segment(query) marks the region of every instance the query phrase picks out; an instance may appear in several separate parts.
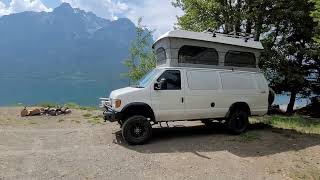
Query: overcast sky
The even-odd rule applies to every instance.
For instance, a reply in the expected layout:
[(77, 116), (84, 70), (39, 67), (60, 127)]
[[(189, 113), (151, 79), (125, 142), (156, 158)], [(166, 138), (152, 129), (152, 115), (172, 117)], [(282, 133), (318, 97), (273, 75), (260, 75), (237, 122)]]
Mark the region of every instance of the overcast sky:
[(82, 9), (86, 11), (92, 11), (97, 15), (104, 18), (114, 20), (121, 17), (126, 17), (130, 19), (136, 24), (138, 17), (143, 17), (143, 24), (148, 26), (151, 29), (155, 29), (156, 31), (154, 35), (156, 39), (160, 35), (172, 29), (177, 20), (176, 15), (181, 16), (183, 12), (179, 9), (175, 8), (171, 5), (172, 0), (0, 0), (0, 16), (24, 11), (50, 11), (64, 2), (70, 3), (72, 7), (78, 8)]

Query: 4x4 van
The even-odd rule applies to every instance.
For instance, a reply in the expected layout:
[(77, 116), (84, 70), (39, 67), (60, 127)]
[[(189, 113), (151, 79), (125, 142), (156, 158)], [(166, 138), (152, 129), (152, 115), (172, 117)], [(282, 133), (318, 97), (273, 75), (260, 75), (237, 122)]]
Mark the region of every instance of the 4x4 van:
[(152, 135), (152, 125), (162, 122), (198, 120), (206, 124), (214, 120), (224, 120), (228, 127), (231, 133), (239, 134), (245, 131), (248, 126), (248, 116), (262, 116), (266, 114), (269, 106), (268, 100), (269, 90), (266, 79), (257, 67), (260, 52), (263, 48), (260, 42), (213, 33), (200, 33), (178, 30), (169, 32), (158, 39), (153, 46), (157, 59), (157, 67), (146, 75), (134, 86), (112, 91), (109, 98), (102, 98), (102, 105), (105, 109), (104, 114), (105, 119), (111, 122), (117, 122), (121, 125), (123, 137), (129, 144), (141, 144), (147, 141)]

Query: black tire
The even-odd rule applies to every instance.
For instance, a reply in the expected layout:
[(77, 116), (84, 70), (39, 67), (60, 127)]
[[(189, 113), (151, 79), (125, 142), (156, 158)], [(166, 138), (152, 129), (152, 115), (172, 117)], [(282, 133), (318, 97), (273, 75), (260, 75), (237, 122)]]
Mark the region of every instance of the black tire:
[(248, 113), (244, 111), (240, 110), (235, 110), (231, 115), (228, 121), (228, 127), (229, 131), (233, 134), (238, 135), (244, 132), (245, 132), (248, 127), (249, 123), (248, 117)]
[(143, 144), (149, 140), (151, 138), (152, 134), (152, 127), (150, 123), (146, 117), (142, 116), (134, 116), (130, 117), (123, 123), (122, 128), (122, 135), (125, 141), (129, 144), (134, 145)]

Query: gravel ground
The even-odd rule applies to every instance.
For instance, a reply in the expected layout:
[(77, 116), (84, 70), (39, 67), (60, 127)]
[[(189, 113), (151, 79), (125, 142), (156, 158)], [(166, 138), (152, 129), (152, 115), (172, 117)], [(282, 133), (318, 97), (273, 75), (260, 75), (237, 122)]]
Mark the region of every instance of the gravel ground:
[(123, 142), (119, 126), (115, 123), (101, 123), (100, 111), (85, 111), (75, 110), (70, 115), (54, 117), (36, 117), (22, 118), (17, 115), (22, 108), (16, 107), (10, 108), (0, 108), (0, 180), (5, 179), (122, 179), (224, 179), (250, 179), (254, 180), (263, 179), (320, 179), (320, 136), (299, 134), (293, 131), (272, 128), (257, 124), (251, 126), (247, 134), (242, 136), (230, 136), (221, 126), (206, 127), (197, 122), (187, 122), (171, 123), (169, 128), (154, 128), (154, 138), (148, 144), (141, 146), (128, 146)]

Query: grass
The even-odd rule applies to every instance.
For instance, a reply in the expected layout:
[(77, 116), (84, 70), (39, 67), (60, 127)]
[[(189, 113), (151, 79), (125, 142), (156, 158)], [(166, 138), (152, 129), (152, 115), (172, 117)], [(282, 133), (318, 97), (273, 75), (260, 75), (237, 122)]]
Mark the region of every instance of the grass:
[(72, 109), (84, 110), (91, 111), (97, 110), (97, 107), (89, 106), (82, 106), (72, 102), (67, 103), (63, 105), (50, 102), (43, 102), (45, 103), (41, 103), (34, 106), (36, 106), (46, 108), (48, 107), (53, 108), (64, 107), (62, 106)]
[(240, 135), (240, 141), (243, 142), (250, 142), (258, 140), (260, 140), (260, 137), (257, 133), (253, 132), (247, 132)]
[(84, 116), (87, 120), (88, 118), (87, 122), (92, 125), (104, 124), (103, 123), (103, 117), (102, 115), (98, 115), (94, 116), (90, 113), (85, 113), (87, 114), (83, 114), (83, 118)]
[(101, 118), (92, 118), (87, 121), (87, 122), (92, 125), (104, 124), (103, 123)]
[(255, 132), (251, 132), (249, 131), (247, 132), (246, 132), (235, 138), (230, 140), (231, 141), (235, 141), (243, 143), (249, 143), (255, 141), (260, 140), (260, 135)]
[(89, 113), (87, 113), (83, 115), (83, 117), (88, 118), (89, 118), (93, 115)]
[(67, 103), (63, 106), (65, 106), (72, 109), (77, 109), (90, 111), (97, 110), (97, 108), (92, 106), (81, 106), (75, 103), (74, 103), (71, 102)]
[(292, 117), (275, 115), (276, 116), (266, 116), (261, 119), (263, 120), (257, 120), (259, 121), (254, 120), (254, 122), (261, 122), (265, 124), (267, 124), (273, 127), (278, 128), (285, 129), (294, 130), (301, 133), (312, 134), (320, 134), (320, 119), (310, 118), (302, 116), (290, 116)]
[(49, 107), (50, 108), (54, 108), (60, 106), (58, 104), (50, 102), (43, 102), (45, 103), (41, 103), (34, 106), (36, 106), (45, 108)]

